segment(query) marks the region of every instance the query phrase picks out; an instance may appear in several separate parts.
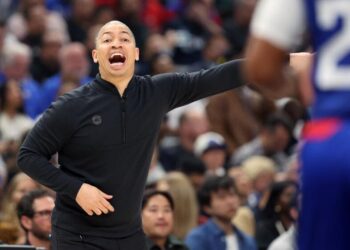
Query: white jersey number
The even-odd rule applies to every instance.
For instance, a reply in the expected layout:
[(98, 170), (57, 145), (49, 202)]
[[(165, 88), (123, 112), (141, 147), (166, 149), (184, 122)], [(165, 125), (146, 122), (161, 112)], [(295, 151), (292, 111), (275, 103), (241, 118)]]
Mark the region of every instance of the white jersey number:
[(350, 0), (332, 0), (330, 1), (324, 0), (316, 1), (317, 6), (318, 19), (317, 21), (320, 28), (327, 30), (334, 28), (338, 21), (341, 20), (343, 25), (341, 30), (335, 34), (322, 46), (318, 52), (318, 62), (316, 74), (316, 82), (318, 83), (318, 87), (323, 90), (333, 90), (350, 89), (350, 64), (346, 65), (340, 65), (339, 63), (345, 56), (350, 54)]

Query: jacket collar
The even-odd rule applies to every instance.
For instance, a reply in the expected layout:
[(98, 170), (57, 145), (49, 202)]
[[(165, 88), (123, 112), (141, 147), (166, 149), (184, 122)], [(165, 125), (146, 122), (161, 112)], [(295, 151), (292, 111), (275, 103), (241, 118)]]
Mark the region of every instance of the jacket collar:
[[(118, 94), (119, 95), (118, 89), (110, 82), (103, 79), (99, 73), (96, 75), (95, 82), (96, 82), (98, 87), (104, 90), (114, 94)], [(134, 87), (135, 83), (135, 76), (133, 76), (128, 84), (127, 88), (125, 89), (125, 93)]]

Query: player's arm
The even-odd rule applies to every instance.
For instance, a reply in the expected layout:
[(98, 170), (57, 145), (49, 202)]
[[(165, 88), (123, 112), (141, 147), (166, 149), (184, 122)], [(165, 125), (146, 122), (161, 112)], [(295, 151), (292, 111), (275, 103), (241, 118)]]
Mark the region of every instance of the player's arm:
[(300, 41), (304, 30), (299, 28), (304, 26), (304, 18), (302, 2), (299, 0), (261, 0), (258, 5), (253, 18), (251, 29), (251, 35), (246, 50), (246, 56), (247, 60), (244, 66), (244, 71), (249, 82), (263, 86), (265, 90), (272, 90), (267, 93), (271, 96), (276, 97), (292, 95), (296, 93), (296, 82), (295, 75), (289, 66), (289, 50), (296, 46), (296, 41)]

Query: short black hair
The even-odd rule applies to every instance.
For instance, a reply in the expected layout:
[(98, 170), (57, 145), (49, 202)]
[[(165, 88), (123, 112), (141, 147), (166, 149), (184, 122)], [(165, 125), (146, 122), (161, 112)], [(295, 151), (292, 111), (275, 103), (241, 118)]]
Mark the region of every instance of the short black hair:
[(264, 125), (264, 128), (271, 132), (275, 131), (278, 126), (282, 126), (287, 130), (289, 134), (291, 134), (293, 129), (293, 125), (292, 122), (287, 115), (282, 112), (277, 112), (270, 114), (265, 121), (263, 127)]
[(177, 167), (180, 170), (185, 174), (188, 176), (195, 174), (197, 174), (204, 175), (206, 171), (206, 167), (204, 163), (199, 159), (194, 157), (186, 156), (184, 156), (180, 161)]
[(36, 199), (39, 199), (45, 197), (53, 197), (47, 190), (43, 189), (36, 189), (34, 190), (29, 192), (22, 197), (17, 206), (17, 213), (19, 220), (22, 216), (26, 216), (31, 218), (35, 215), (34, 214), (33, 204)]
[(150, 189), (145, 191), (142, 202), (142, 209), (144, 209), (147, 204), (152, 197), (157, 195), (161, 195), (165, 198), (166, 198), (169, 203), (172, 210), (174, 210), (175, 206), (174, 201), (172, 197), (169, 192), (165, 191), (162, 191), (154, 189)]
[(216, 192), (220, 190), (228, 190), (232, 187), (236, 192), (236, 189), (234, 181), (231, 177), (224, 175), (226, 176), (211, 176), (206, 179), (203, 184), (198, 193), (198, 197), (200, 205), (203, 206), (210, 206), (211, 202), (211, 194), (212, 192)]

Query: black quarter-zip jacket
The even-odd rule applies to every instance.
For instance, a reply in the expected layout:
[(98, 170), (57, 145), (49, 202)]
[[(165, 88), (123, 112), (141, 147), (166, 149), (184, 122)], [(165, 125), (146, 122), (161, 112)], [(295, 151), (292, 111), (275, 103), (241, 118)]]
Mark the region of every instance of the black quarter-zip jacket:
[[(238, 87), (244, 84), (240, 72), (241, 60), (235, 60), (209, 69), (191, 73), (171, 73), (152, 76), (134, 76), (121, 97), (115, 86), (98, 76), (92, 82), (58, 98), (43, 115), (28, 135), (20, 149), (18, 157), (18, 166), (26, 173), (39, 182), (51, 188), (57, 192), (56, 205), (52, 219), (54, 225), (66, 230), (92, 236), (117, 238), (129, 236), (141, 229), (141, 221), (140, 216), (142, 196), (152, 154), (162, 119), (167, 112), (175, 108), (205, 97)], [(84, 182), (95, 186), (104, 192), (114, 196), (110, 201), (116, 210), (107, 214), (88, 216), (79, 206), (75, 200), (78, 191)], [(58, 151), (60, 168), (54, 167), (49, 161), (52, 155)]]

